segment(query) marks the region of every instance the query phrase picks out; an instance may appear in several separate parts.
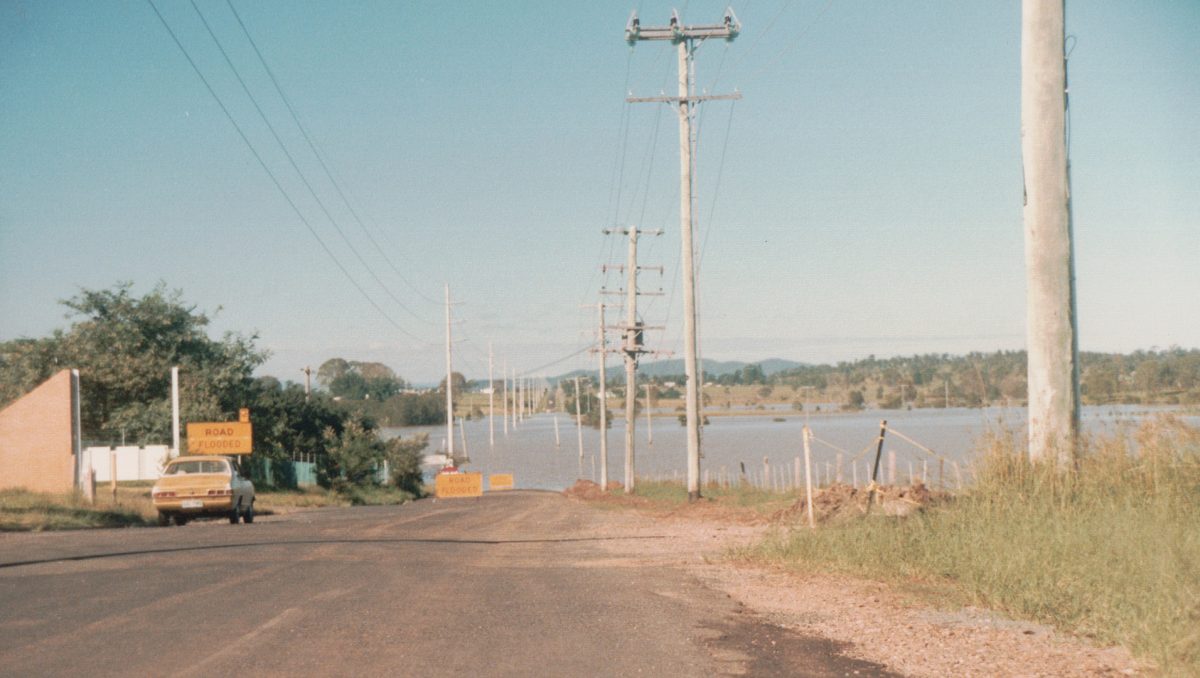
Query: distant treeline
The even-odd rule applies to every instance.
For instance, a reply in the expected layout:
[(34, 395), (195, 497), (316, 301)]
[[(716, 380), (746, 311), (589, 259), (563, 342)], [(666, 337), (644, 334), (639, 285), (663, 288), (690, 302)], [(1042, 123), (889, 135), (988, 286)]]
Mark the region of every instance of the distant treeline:
[[(977, 407), (995, 404), (1021, 405), (1027, 400), (1026, 351), (1000, 351), (992, 353), (972, 353), (962, 356), (931, 354), (879, 359), (872, 356), (862, 360), (831, 365), (806, 365), (767, 375), (759, 365), (750, 365), (731, 373), (706, 379), (707, 383), (723, 385), (755, 385), (792, 388), (798, 399), (837, 402), (853, 407), (870, 405), (883, 408), (916, 407)], [(1161, 351), (1138, 351), (1128, 354), (1083, 352), (1081, 356), (1081, 391), (1084, 404), (1136, 403), (1159, 404), (1200, 404), (1200, 349), (1173, 348)], [(682, 375), (655, 377), (651, 381), (662, 386), (669, 382), (685, 383)]]

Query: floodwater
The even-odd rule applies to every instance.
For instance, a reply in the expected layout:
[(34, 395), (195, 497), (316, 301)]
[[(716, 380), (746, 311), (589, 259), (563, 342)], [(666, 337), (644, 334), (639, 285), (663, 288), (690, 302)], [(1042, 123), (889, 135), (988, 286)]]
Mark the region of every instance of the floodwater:
[[(748, 478), (761, 483), (767, 458), (767, 477), (783, 482), (803, 454), (802, 429), (807, 421), (814, 434), (811, 449), (814, 473), (821, 477), (835, 473), (837, 455), (842, 454), (844, 480), (864, 482), (873, 459), (882, 418), (887, 420), (889, 430), (883, 442), (884, 467), (890, 451), (895, 453), (898, 478), (907, 479), (910, 473), (937, 483), (939, 468), (947, 485), (954, 486), (959, 472), (966, 476), (977, 439), (987, 431), (1007, 430), (1025, 436), (1025, 408), (869, 410), (855, 413), (804, 414), (788, 411), (755, 416), (712, 416), (702, 431), (702, 470), (711, 481), (740, 476), (744, 468)], [(494, 419), (494, 445), (489, 442), (489, 421), (486, 416), (455, 427), (455, 454), (462, 456), (464, 434), (468, 461), (462, 470), (513, 474), (517, 488), (563, 490), (580, 478), (599, 480), (600, 431), (586, 427), (578, 432), (572, 415), (541, 412), (515, 425), (509, 420), (507, 434), (499, 413)], [(639, 478), (686, 478), (686, 432), (675, 416), (653, 418), (650, 443), (644, 414), (635, 424), (635, 466)], [(1168, 406), (1110, 405), (1084, 407), (1080, 418), (1087, 433), (1110, 433), (1160, 413), (1178, 410)], [(624, 480), (624, 413), (614, 420), (607, 436), (608, 480)], [(445, 425), (384, 429), (387, 437), (429, 433), (428, 455), (445, 451)], [(1200, 426), (1200, 416), (1186, 416), (1187, 421)]]

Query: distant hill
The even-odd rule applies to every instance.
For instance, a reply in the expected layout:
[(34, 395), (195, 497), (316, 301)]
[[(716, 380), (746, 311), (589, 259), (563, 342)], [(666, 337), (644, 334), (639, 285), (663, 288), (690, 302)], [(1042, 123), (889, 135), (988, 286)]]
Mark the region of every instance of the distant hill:
[[(803, 363), (777, 358), (773, 358), (755, 362), (702, 360), (702, 368), (706, 377), (716, 377), (737, 372), (748, 365), (755, 364), (760, 365), (767, 376), (790, 369), (803, 366)], [(644, 377), (659, 377), (681, 375), (685, 372), (683, 359), (672, 359), (639, 363), (638, 374)], [(596, 374), (594, 370), (575, 370), (550, 379), (552, 383), (577, 377)], [(608, 367), (607, 372), (609, 379), (624, 378), (624, 363), (618, 360), (615, 366)]]

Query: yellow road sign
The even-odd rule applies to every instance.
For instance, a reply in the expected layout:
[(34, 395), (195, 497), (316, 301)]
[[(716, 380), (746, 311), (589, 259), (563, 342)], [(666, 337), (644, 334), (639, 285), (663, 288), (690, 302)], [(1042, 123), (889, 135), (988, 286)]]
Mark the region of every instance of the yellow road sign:
[(239, 422), (246, 423), (250, 423), (250, 410), (247, 408), (239, 408)]
[(489, 477), (489, 491), (497, 491), (512, 490), (514, 487), (514, 478), (512, 473), (505, 473), (503, 474), (491, 474)]
[(480, 497), (483, 493), (483, 473), (439, 473), (435, 478), (435, 497), (440, 498), (451, 498)]
[(241, 455), (252, 453), (252, 424), (240, 422), (211, 422), (207, 423), (187, 423), (188, 452), (192, 454)]

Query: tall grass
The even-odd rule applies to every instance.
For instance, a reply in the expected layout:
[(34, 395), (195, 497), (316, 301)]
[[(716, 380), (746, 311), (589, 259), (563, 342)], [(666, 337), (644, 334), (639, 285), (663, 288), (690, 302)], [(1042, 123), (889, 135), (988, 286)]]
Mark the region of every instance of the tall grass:
[(1175, 418), (1163, 417), (1108, 438), (1087, 440), (1079, 460), (1071, 470), (1031, 463), (1012, 433), (993, 433), (983, 438), (973, 486), (950, 503), (901, 520), (880, 517), (810, 530), (797, 529), (744, 552), (747, 557), (794, 564), (814, 563), (865, 576), (938, 580), (977, 603), (1108, 642), (1126, 645), (1137, 654), (1154, 659), (1167, 674), (1200, 675), (1200, 432)]

